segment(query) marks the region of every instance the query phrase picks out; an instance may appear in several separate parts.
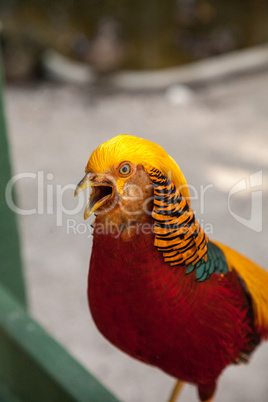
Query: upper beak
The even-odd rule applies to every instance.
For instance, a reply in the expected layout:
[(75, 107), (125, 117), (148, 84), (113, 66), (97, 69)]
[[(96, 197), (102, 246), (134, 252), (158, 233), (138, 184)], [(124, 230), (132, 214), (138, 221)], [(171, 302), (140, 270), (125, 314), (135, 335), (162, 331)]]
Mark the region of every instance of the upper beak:
[(74, 194), (75, 197), (83, 190), (88, 187), (91, 187), (93, 184), (92, 177), (93, 179), (94, 175), (93, 173), (87, 173), (79, 183), (77, 185)]
[[(78, 184), (73, 195), (76, 196), (83, 190), (88, 187), (96, 187), (96, 191), (90, 195), (90, 199), (85, 209), (84, 214), (84, 219), (87, 219), (91, 215), (99, 208), (110, 198), (114, 195), (114, 188), (112, 184), (104, 183), (95, 181), (99, 174), (93, 173), (87, 173), (84, 177)], [(100, 190), (105, 187), (107, 190)]]

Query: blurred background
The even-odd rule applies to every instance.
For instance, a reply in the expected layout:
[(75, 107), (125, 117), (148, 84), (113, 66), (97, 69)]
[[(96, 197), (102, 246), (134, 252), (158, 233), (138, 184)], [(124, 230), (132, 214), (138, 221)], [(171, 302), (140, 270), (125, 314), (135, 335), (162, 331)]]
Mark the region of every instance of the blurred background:
[[(83, 200), (73, 199), (73, 188), (82, 177), (89, 155), (99, 144), (121, 133), (133, 134), (159, 143), (179, 164), (190, 186), (193, 206), (199, 221), (210, 237), (232, 246), (268, 269), (267, 241), (268, 235), (268, 6), (268, 0), (191, 0), (157, 1), (53, 0), (0, 0), (0, 34), (6, 80), (5, 100), (12, 160), (14, 174), (35, 174), (17, 181), (18, 206), (24, 210), (36, 209), (36, 213), (19, 216), (25, 275), (31, 311), (35, 318), (81, 362), (124, 402), (161, 402), (166, 400), (175, 381), (158, 370), (134, 361), (110, 345), (96, 329), (89, 314), (86, 295), (88, 266), (91, 248), (90, 220), (83, 222)], [(267, 402), (268, 345), (264, 344), (254, 355), (249, 366), (228, 368), (220, 380), (216, 402)], [(257, 229), (250, 225), (252, 214), (252, 193), (260, 190), (262, 203), (258, 205), (256, 220), (260, 224)], [(187, 385), (180, 401), (197, 401), (195, 388)], [(233, 196), (228, 205), (229, 191), (245, 178), (246, 188)], [(261, 171), (262, 185), (250, 188), (250, 176)]]
[(52, 50), (72, 60), (83, 62), (99, 73), (108, 73), (122, 68), (135, 69), (154, 69), (184, 64), (192, 61), (267, 42), (268, 38), (268, 25), (267, 0), (236, 0), (232, 2), (219, 0), (171, 0), (165, 1), (139, 0), (134, 2), (130, 0), (60, 0), (56, 2), (52, 0), (1, 0), (0, 7), (1, 39), (3, 47), (7, 78), (11, 80), (23, 80), (46, 75), (51, 60), (47, 56), (46, 50)]

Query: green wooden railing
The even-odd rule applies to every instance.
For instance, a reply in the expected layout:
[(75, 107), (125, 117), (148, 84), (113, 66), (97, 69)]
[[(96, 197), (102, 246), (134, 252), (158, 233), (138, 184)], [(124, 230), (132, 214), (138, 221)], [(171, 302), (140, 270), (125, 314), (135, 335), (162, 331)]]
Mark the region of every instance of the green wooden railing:
[(0, 402), (7, 402), (119, 402), (114, 396), (73, 358), (68, 354), (66, 350), (47, 333), (30, 315), (27, 310), (26, 293), (24, 284), (16, 216), (8, 207), (5, 200), (5, 187), (11, 176), (11, 167), (9, 155), (3, 100), (3, 83), (0, 60), (0, 179), (0, 188), (1, 192), (0, 205)]
[(15, 214), (8, 208), (5, 198), (5, 190), (7, 182), (11, 179), (11, 169), (5, 123), (3, 96), (3, 81), (1, 67), (1, 58), (0, 60), (0, 196), (0, 265), (0, 283), (8, 288), (18, 300), (25, 306), (26, 304), (26, 300), (21, 259), (16, 218)]

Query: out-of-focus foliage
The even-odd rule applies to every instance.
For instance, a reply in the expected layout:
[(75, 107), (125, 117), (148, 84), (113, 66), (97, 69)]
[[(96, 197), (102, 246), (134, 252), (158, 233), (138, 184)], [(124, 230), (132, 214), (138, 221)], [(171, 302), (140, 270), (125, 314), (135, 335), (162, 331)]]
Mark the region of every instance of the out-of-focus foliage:
[(56, 0), (0, 0), (0, 20), (2, 27), (2, 36), (8, 76), (23, 76), (28, 71), (36, 70), (41, 52), (46, 48), (53, 48), (69, 57), (88, 63), (101, 72), (106, 72), (121, 68), (134, 68), (138, 69), (159, 68), (182, 64), (194, 60), (265, 42), (268, 38), (268, 0), (165, 0)]

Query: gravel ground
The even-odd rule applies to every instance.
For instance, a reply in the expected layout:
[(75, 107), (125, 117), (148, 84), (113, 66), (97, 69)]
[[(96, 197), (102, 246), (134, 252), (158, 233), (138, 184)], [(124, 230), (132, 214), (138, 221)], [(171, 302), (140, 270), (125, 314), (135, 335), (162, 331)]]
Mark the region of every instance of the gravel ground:
[[(116, 93), (88, 88), (42, 84), (26, 87), (7, 87), (6, 100), (14, 173), (32, 173), (31, 177), (24, 176), (16, 183), (20, 208), (38, 210), (29, 215), (19, 215), (25, 271), (30, 306), (33, 316), (80, 361), (118, 396), (124, 402), (162, 402), (166, 400), (174, 380), (158, 370), (134, 361), (110, 345), (97, 331), (88, 312), (86, 296), (87, 275), (91, 244), (91, 239), (87, 224), (83, 220), (83, 206), (73, 197), (72, 188), (82, 177), (87, 159), (94, 148), (104, 141), (120, 133), (127, 133), (147, 138), (162, 145), (177, 161), (191, 186), (191, 191), (194, 196), (193, 205), (201, 223), (211, 237), (230, 245), (267, 268), (268, 203), (268, 72), (263, 72), (209, 85), (205, 87), (192, 90), (182, 87), (174, 87), (163, 93)], [(230, 367), (224, 373), (219, 384), (216, 401), (264, 402), (268, 400), (268, 344), (263, 344), (254, 355), (250, 365), (242, 367)], [(258, 193), (255, 201), (251, 203), (249, 176), (260, 171), (262, 175), (262, 185), (251, 189), (262, 192), (262, 204)], [(186, 386), (180, 401), (196, 401), (196, 391), (192, 386)], [(245, 178), (247, 188), (234, 194), (228, 207), (228, 195), (231, 188)]]

